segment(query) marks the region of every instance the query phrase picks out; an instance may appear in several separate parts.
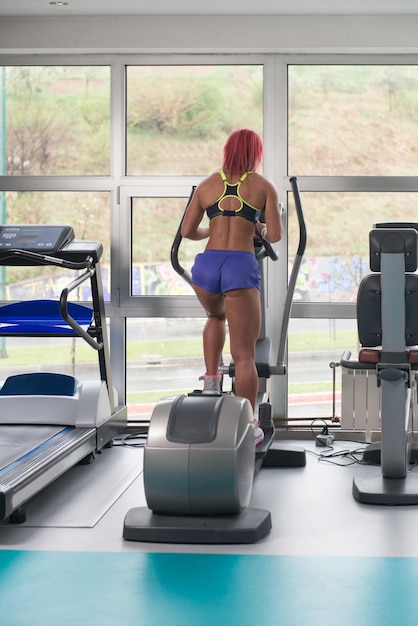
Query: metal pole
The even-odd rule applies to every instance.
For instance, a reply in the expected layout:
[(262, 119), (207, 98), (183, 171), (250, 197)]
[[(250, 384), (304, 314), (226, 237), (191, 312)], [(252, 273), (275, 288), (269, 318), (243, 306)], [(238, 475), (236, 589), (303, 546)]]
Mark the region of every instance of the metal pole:
[[(2, 65), (1, 72), (0, 114), (0, 176), (6, 176), (6, 67)], [(2, 265), (0, 268), (0, 301), (4, 301), (6, 298), (6, 267)], [(5, 191), (0, 188), (0, 224), (6, 224), (6, 198)], [(0, 337), (0, 358), (4, 358), (7, 357), (6, 345), (6, 337)]]

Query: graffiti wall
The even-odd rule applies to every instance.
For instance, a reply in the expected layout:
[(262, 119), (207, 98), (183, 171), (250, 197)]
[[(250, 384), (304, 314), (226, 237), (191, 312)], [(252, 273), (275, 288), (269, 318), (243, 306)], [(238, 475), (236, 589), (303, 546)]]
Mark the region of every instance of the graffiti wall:
[[(356, 300), (358, 287), (362, 277), (369, 272), (368, 258), (360, 257), (311, 257), (303, 259), (295, 290), (295, 300), (310, 302), (352, 302)], [(147, 296), (186, 295), (193, 294), (192, 290), (174, 270), (169, 262), (158, 263), (143, 263), (135, 265), (132, 270), (132, 295), (137, 296)], [(52, 299), (59, 298), (62, 289), (68, 285), (76, 276), (76, 272), (68, 271), (57, 274), (42, 276), (7, 286), (6, 293), (9, 300), (37, 299)], [(108, 267), (102, 267), (102, 276), (105, 301), (110, 300), (110, 273)], [(88, 282), (82, 285), (78, 294), (74, 294), (74, 299), (85, 301), (90, 300), (90, 290)], [(289, 260), (289, 274), (294, 261)]]
[(362, 279), (369, 271), (369, 259), (362, 257), (342, 257), (311, 257), (303, 260), (299, 274), (295, 291), (295, 300), (315, 302), (354, 302), (357, 297), (358, 287)]

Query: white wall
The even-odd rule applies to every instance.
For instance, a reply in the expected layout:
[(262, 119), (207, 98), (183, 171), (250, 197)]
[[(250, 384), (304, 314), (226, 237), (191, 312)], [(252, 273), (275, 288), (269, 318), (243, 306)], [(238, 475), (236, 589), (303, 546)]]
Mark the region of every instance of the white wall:
[(279, 52), (402, 53), (414, 53), (418, 51), (418, 15), (407, 16), (244, 16), (238, 17), (188, 16), (153, 16), (36, 18), (17, 17), (1, 18), (0, 23), (0, 53), (94, 53), (119, 52), (156, 53), (206, 52), (234, 53)]

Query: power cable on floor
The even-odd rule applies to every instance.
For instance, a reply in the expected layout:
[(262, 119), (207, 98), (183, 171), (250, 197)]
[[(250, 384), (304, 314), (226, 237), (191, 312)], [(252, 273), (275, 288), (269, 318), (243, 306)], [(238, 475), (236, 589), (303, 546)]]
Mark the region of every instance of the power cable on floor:
[(147, 438), (147, 433), (131, 433), (117, 437), (113, 438), (113, 444), (116, 445), (127, 446), (125, 447), (141, 448), (145, 447), (146, 442)]

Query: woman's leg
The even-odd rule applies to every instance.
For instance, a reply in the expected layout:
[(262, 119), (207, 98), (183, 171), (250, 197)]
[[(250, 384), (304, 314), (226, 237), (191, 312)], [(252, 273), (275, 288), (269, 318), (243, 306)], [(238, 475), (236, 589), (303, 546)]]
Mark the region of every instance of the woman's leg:
[(255, 345), (260, 332), (261, 320), (261, 308), (260, 293), (257, 287), (252, 288), (232, 290), (225, 293), (226, 316), (228, 321), (232, 359), (235, 364), (235, 392), (237, 396), (247, 398), (250, 402), (254, 411), (258, 389), (258, 376), (255, 364)]
[(214, 294), (194, 285), (194, 289), (199, 300), (206, 311), (208, 316), (203, 333), (203, 345), (206, 373), (210, 376), (217, 375), (219, 370), (219, 366), (225, 341), (226, 333), (225, 297), (221, 294)]

